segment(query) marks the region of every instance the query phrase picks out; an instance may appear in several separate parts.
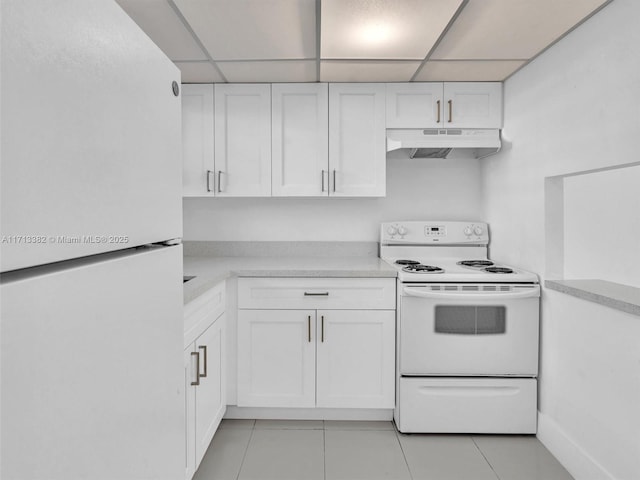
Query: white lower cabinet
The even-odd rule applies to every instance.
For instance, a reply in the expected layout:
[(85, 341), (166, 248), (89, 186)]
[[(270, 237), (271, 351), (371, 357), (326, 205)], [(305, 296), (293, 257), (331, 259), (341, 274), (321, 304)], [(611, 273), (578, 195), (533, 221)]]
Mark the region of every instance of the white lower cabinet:
[(318, 310), (317, 315), (318, 334), (317, 338), (316, 403), (318, 407), (366, 408), (394, 408), (395, 336), (395, 312), (386, 310)]
[[(226, 409), (226, 389), (225, 358), (226, 352), (225, 339), (226, 323), (224, 313), (220, 313), (219, 296), (215, 295), (223, 288), (224, 284), (210, 291), (211, 297), (208, 302), (194, 302), (200, 304), (196, 310), (185, 316), (186, 324), (196, 324), (199, 331), (196, 338), (187, 345), (184, 352), (185, 404), (186, 425), (185, 430), (185, 479), (190, 480), (197, 469), (221, 421)], [(193, 327), (189, 335), (193, 335)]]
[(315, 311), (287, 310), (240, 310), (238, 318), (238, 343), (239, 347), (238, 366), (238, 406), (267, 407), (315, 407), (315, 361), (316, 353), (315, 330)]
[(195, 472), (196, 468), (195, 441), (195, 415), (196, 411), (195, 404), (195, 388), (191, 385), (193, 374), (193, 360), (195, 353), (192, 345), (184, 351), (184, 377), (185, 399), (185, 479), (187, 480), (191, 479)]
[[(338, 295), (342, 279), (286, 279), (240, 278), (238, 289), (238, 407), (325, 408), (394, 408), (395, 401), (395, 298), (383, 296), (384, 302), (376, 301), (374, 309), (367, 309), (366, 295), (358, 309), (354, 308), (357, 298), (342, 298)], [(368, 288), (387, 292), (395, 283), (395, 279), (361, 279)], [(299, 298), (291, 299), (290, 283), (297, 283), (301, 288)], [(250, 294), (260, 290), (262, 299)], [(279, 297), (281, 308), (274, 308)], [(349, 279), (354, 285), (360, 279)], [(340, 308), (342, 304), (349, 305), (348, 309)], [(324, 288), (318, 290), (319, 281)], [(309, 307), (300, 310), (301, 304)], [(336, 292), (335, 300), (330, 296)], [(320, 308), (329, 305), (333, 308)]]

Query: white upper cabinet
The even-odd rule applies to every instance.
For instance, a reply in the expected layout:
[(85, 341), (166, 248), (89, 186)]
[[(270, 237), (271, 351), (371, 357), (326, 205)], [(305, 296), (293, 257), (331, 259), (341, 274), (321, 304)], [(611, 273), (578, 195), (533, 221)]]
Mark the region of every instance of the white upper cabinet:
[(386, 191), (385, 107), (385, 84), (329, 84), (329, 187), (331, 196), (345, 197), (356, 196), (384, 196)]
[(271, 84), (225, 84), (215, 86), (215, 180), (216, 196), (271, 196)]
[(214, 90), (213, 84), (184, 84), (182, 88), (182, 135), (183, 141), (182, 145), (183, 161), (183, 196), (209, 196), (214, 195)]
[(502, 128), (502, 83), (498, 82), (453, 82), (444, 84), (444, 91), (445, 111), (443, 114), (444, 128)]
[(502, 82), (451, 82), (439, 83), (427, 82), (425, 83), (395, 83), (386, 85), (386, 128), (392, 128), (502, 128)]
[(443, 83), (393, 83), (386, 85), (386, 128), (436, 128), (442, 126)]
[(502, 127), (502, 84), (498, 82), (415, 82), (417, 83), (252, 84), (183, 85), (183, 196), (373, 197), (386, 196), (386, 128), (463, 128), (498, 129)]
[(327, 196), (329, 191), (328, 174), (328, 84), (272, 84), (272, 195), (277, 196)]

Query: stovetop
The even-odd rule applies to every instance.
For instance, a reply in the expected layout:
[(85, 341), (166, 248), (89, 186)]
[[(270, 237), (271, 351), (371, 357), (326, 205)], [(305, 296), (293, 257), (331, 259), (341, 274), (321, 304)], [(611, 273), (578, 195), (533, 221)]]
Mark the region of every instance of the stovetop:
[[(382, 258), (398, 271), (398, 278), (403, 282), (480, 282), (503, 283), (537, 283), (538, 279), (535, 274), (510, 266), (493, 262), (487, 259), (473, 259), (478, 266), (468, 266), (460, 264), (461, 261), (470, 259), (446, 258), (416, 258), (407, 259), (396, 259)], [(413, 264), (396, 264), (395, 260), (411, 260)]]
[(420, 222), (413, 221), (385, 223), (381, 224), (380, 257), (398, 271), (398, 278), (403, 282), (439, 283), (443, 282), (506, 283), (538, 283), (538, 278), (535, 274), (521, 269), (491, 261), (488, 257), (488, 225), (480, 222)]

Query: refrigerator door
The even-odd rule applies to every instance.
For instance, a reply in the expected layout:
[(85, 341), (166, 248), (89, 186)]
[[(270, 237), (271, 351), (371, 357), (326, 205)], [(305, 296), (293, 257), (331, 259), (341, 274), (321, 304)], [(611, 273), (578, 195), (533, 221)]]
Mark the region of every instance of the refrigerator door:
[(6, 271), (111, 251), (182, 236), (181, 173), (181, 98), (173, 93), (172, 82), (180, 83), (180, 72), (162, 52), (115, 2), (75, 0), (44, 2), (40, 0), (2, 0), (1, 117), (2, 128), (1, 215), (2, 247), (1, 270)]
[(182, 364), (183, 351), (182, 246), (143, 249), (102, 255), (99, 263), (89, 263), (85, 260), (66, 262), (62, 271), (51, 266), (34, 269), (38, 276), (29, 276), (29, 270), (4, 274), (0, 285), (2, 326), (1, 349), (1, 417), (2, 433), (0, 479), (105, 479), (114, 480), (183, 478), (185, 457), (185, 391)]

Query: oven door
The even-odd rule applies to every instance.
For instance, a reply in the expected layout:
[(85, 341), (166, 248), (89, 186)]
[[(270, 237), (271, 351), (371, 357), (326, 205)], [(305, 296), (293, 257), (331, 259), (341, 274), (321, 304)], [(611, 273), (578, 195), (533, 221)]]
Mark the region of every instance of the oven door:
[(401, 287), (400, 324), (400, 374), (405, 375), (491, 376), (496, 375), (535, 376), (538, 370), (539, 285), (531, 284), (456, 285), (448, 284), (414, 285), (406, 284)]

